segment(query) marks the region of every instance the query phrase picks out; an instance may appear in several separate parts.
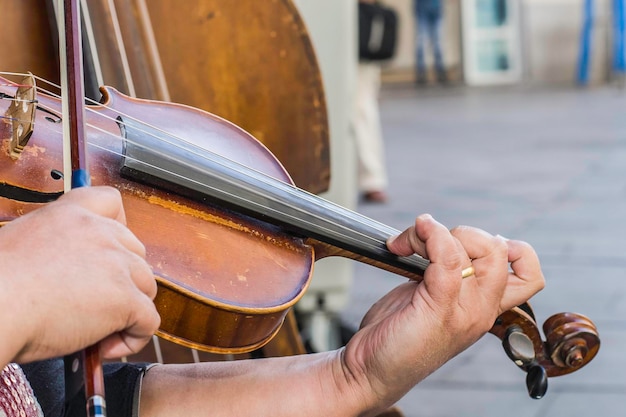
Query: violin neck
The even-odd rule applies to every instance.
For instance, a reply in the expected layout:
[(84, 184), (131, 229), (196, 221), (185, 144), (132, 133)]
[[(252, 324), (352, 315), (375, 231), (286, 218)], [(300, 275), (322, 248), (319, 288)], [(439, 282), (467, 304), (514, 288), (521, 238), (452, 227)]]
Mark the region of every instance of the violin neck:
[(142, 182), (177, 191), (182, 187), (199, 197), (210, 197), (255, 218), (277, 225), (295, 234), (309, 239), (323, 255), (339, 255), (362, 261), (418, 280), (428, 265), (428, 261), (418, 256), (400, 257), (393, 254), (386, 249), (386, 239), (399, 231), (287, 183), (264, 174), (160, 131), (129, 119), (119, 121), (125, 141), (122, 175)]

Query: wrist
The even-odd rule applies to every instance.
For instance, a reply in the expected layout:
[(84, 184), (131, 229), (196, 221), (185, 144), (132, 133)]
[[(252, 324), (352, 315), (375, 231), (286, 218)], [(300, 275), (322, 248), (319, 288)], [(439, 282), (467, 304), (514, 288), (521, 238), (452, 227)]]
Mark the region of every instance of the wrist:
[(345, 413), (339, 415), (345, 415), (365, 417), (365, 416), (376, 415), (387, 408), (392, 405), (386, 401), (374, 387), (367, 373), (362, 369), (354, 369), (348, 363), (346, 359), (346, 347), (336, 350), (332, 366), (333, 381), (335, 385), (330, 394), (336, 396), (336, 403), (342, 404), (342, 409)]

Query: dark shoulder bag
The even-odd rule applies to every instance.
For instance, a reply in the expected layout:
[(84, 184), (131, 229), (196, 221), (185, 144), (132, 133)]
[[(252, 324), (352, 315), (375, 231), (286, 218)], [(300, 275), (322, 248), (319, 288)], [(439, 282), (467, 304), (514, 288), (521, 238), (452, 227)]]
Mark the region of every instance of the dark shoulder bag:
[(373, 61), (387, 60), (394, 56), (396, 47), (398, 27), (398, 21), (397, 14), (394, 10), (379, 3), (369, 3), (359, 2), (358, 6), (359, 30), (359, 56), (360, 60)]

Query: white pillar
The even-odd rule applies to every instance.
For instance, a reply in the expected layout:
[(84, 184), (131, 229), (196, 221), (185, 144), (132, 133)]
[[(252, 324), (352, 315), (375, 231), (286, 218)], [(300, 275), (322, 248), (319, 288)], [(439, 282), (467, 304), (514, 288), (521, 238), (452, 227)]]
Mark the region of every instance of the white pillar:
[[(356, 21), (356, 0), (293, 0), (300, 12), (308, 28), (317, 56), (324, 85), (328, 112), (330, 139), (331, 176), (330, 190), (321, 196), (346, 207), (355, 208), (357, 195), (354, 145), (350, 130), (350, 121), (353, 103), (357, 58), (356, 38), (357, 34)], [(353, 271), (353, 261), (345, 259), (331, 258), (316, 263), (314, 277), (309, 290), (297, 306), (298, 312), (305, 312), (310, 319), (312, 336), (316, 348), (323, 350), (334, 348), (332, 317), (346, 306), (348, 300)]]

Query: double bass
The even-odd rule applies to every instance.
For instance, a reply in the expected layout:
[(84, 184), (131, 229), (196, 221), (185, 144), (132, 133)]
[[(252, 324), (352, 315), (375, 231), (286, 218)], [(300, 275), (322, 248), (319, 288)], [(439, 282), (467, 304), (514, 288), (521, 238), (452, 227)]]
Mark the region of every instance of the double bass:
[[(385, 250), (386, 238), (397, 231), (297, 188), (281, 162), (249, 133), (222, 118), (188, 106), (131, 98), (110, 88), (102, 88), (102, 101), (87, 106), (87, 132), (92, 183), (113, 185), (122, 192), (130, 229), (146, 244), (148, 258), (160, 286), (155, 302), (163, 320), (159, 334), (184, 345), (213, 352), (243, 352), (259, 348), (276, 334), (289, 308), (301, 297), (309, 284), (314, 261), (327, 256), (342, 256), (359, 260), (419, 281), (429, 262), (418, 256), (398, 257)], [(48, 88), (37, 94), (35, 85), (46, 81), (29, 76), (14, 82), (3, 78), (0, 93), (4, 97), (2, 135), (4, 152), (0, 157), (2, 220), (9, 221), (58, 197), (62, 191), (61, 102)], [(588, 363), (599, 350), (599, 337), (593, 323), (584, 316), (567, 313), (554, 316), (543, 325), (547, 340), (543, 341), (530, 306), (525, 305), (500, 315), (491, 331), (502, 340), (505, 352), (526, 374), (530, 395), (539, 398), (545, 393), (547, 377), (568, 374)]]

